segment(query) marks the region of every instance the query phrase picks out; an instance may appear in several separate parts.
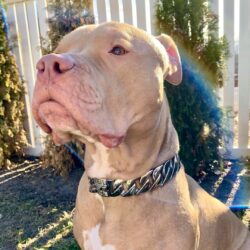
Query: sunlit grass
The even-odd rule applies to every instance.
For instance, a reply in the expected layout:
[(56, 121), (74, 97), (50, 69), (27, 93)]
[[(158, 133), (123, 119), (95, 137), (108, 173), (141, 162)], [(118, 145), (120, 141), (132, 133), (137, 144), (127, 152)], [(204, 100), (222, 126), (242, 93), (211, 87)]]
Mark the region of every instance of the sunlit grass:
[(243, 223), (250, 229), (250, 209), (247, 209), (244, 214), (244, 215), (242, 219)]
[(214, 184), (212, 188), (212, 191), (209, 193), (213, 196), (214, 196), (218, 189), (221, 185), (223, 181), (225, 176), (227, 175), (230, 170), (231, 169), (225, 169), (223, 173), (222, 171), (222, 173), (218, 179)]
[[(50, 249), (60, 241), (61, 241), (67, 237), (71, 234), (72, 234), (73, 225), (72, 220), (72, 213), (73, 212), (69, 213), (65, 211), (63, 213), (56, 222), (48, 224), (45, 228), (40, 228), (38, 232), (35, 236), (31, 238), (23, 239), (19, 242), (17, 246), (17, 250), (30, 249)], [(43, 239), (47, 240), (46, 243), (41, 243), (42, 238)], [(74, 243), (73, 238), (70, 244)], [(60, 247), (62, 247), (62, 242), (60, 242)]]
[(77, 184), (82, 173), (82, 171), (75, 172), (75, 175), (72, 175), (69, 180), (65, 180), (60, 177), (55, 175), (50, 169), (43, 169), (40, 163), (33, 161), (28, 161), (23, 164), (21, 163), (19, 168), (14, 166), (9, 170), (0, 170), (0, 249), (35, 250), (44, 250), (48, 249), (59, 250), (80, 250), (73, 236), (72, 209), (74, 208), (75, 196), (77, 189)]
[(246, 169), (244, 168), (239, 172), (241, 173), (237, 174), (237, 177), (232, 186), (232, 188), (230, 194), (229, 193), (228, 198), (226, 202), (226, 205), (230, 206), (231, 205), (240, 186), (241, 180), (241, 176), (242, 176), (246, 173)]
[(41, 166), (40, 162), (36, 162), (32, 164), (27, 165), (29, 166), (25, 165), (24, 167), (15, 167), (12, 169), (7, 171), (3, 171), (2, 175), (1, 173), (0, 175), (0, 179), (3, 178), (5, 178), (11, 175), (13, 175), (19, 173), (24, 173), (31, 170), (35, 170), (37, 168), (41, 167)]
[(26, 166), (22, 168), (13, 169), (13, 170), (7, 172), (7, 171), (1, 174), (0, 177), (0, 185), (10, 181), (17, 178), (23, 174), (27, 172), (35, 171), (36, 170), (42, 167), (41, 166), (39, 163), (35, 163), (33, 164), (28, 165), (30, 166)]
[[(13, 169), (6, 171), (0, 171), (0, 181), (9, 180), (0, 185), (0, 249), (35, 250), (45, 250), (49, 249), (56, 250), (80, 250), (73, 236), (72, 210), (75, 204), (75, 196), (77, 188), (77, 184), (82, 173), (80, 170), (76, 178), (72, 178), (67, 181), (63, 181), (61, 177), (53, 175), (51, 171), (42, 169), (39, 165), (28, 165), (23, 164), (17, 172)], [(212, 193), (215, 194), (223, 183), (230, 168), (227, 168), (225, 172), (221, 173), (217, 180), (212, 187)], [(243, 185), (239, 178), (244, 174), (244, 164), (238, 174), (229, 196), (230, 198), (234, 197), (239, 185)], [(250, 209), (247, 212), (243, 211), (237, 215), (247, 224), (250, 219)], [(12, 179), (9, 178), (22, 174), (22, 175)], [(75, 183), (73, 188), (72, 183)]]

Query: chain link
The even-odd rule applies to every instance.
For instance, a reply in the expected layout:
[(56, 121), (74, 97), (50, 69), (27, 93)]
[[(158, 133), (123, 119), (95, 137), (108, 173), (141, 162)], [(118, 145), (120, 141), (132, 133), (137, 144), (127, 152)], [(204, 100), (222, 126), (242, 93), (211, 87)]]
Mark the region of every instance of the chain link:
[(160, 187), (164, 185), (174, 177), (178, 172), (181, 166), (180, 160), (178, 155), (175, 155), (174, 157), (168, 160), (161, 165), (155, 168), (150, 170), (143, 176), (135, 179), (129, 180), (121, 180), (119, 179), (115, 180), (111, 180), (95, 178), (90, 178), (89, 176), (89, 180), (90, 186), (89, 191), (93, 193), (97, 193), (102, 196), (107, 197), (112, 197), (121, 196), (125, 197), (127, 196), (138, 195), (145, 192), (154, 190), (155, 188)]

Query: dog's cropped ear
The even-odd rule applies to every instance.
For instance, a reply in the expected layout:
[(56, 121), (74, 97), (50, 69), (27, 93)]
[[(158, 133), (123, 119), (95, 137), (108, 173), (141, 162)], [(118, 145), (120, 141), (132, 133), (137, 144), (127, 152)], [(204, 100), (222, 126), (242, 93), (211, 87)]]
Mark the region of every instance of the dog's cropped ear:
[(164, 78), (170, 83), (177, 85), (182, 81), (182, 69), (180, 56), (176, 45), (172, 38), (170, 36), (163, 34), (155, 38), (164, 46), (169, 58), (169, 66), (165, 73)]

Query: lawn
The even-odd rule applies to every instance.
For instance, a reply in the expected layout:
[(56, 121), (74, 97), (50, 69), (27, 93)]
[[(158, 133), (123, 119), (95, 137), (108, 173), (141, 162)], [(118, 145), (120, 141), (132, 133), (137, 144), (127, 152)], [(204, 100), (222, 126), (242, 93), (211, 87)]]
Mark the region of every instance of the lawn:
[[(79, 249), (72, 233), (72, 215), (74, 207), (78, 183), (83, 172), (82, 168), (75, 168), (70, 174), (69, 178), (65, 179), (55, 174), (51, 168), (43, 169), (39, 160), (26, 160), (16, 165), (14, 169), (0, 171), (0, 250), (21, 250), (25, 249), (40, 250), (46, 249), (59, 250), (73, 250)], [(205, 189), (221, 200), (226, 203), (242, 202), (244, 200), (249, 200), (249, 195), (250, 176), (243, 174), (245, 166), (234, 164), (218, 174), (212, 172), (207, 175), (201, 184)], [(250, 210), (238, 211), (237, 214), (249, 227), (250, 215)]]
[(78, 183), (83, 171), (79, 168), (74, 170), (68, 179), (64, 179), (54, 174), (52, 169), (43, 169), (39, 160), (31, 161), (27, 160), (22, 163), (16, 165), (16, 168), (8, 171), (0, 171), (0, 250), (29, 249), (56, 249), (60, 250), (67, 249), (79, 249), (73, 237), (72, 230), (72, 215)]

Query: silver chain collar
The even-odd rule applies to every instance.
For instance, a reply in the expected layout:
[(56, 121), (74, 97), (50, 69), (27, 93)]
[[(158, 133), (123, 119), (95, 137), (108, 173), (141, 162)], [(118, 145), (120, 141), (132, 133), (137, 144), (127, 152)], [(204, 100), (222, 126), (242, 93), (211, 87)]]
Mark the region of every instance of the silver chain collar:
[(107, 197), (112, 197), (121, 196), (125, 197), (127, 196), (138, 195), (145, 192), (154, 190), (158, 187), (162, 187), (164, 185), (174, 177), (178, 172), (181, 166), (180, 160), (178, 154), (172, 158), (168, 160), (161, 165), (148, 171), (144, 176), (135, 179), (129, 180), (121, 180), (119, 179), (113, 180), (94, 178), (89, 178), (90, 187), (89, 190), (92, 193), (97, 193), (102, 196)]

